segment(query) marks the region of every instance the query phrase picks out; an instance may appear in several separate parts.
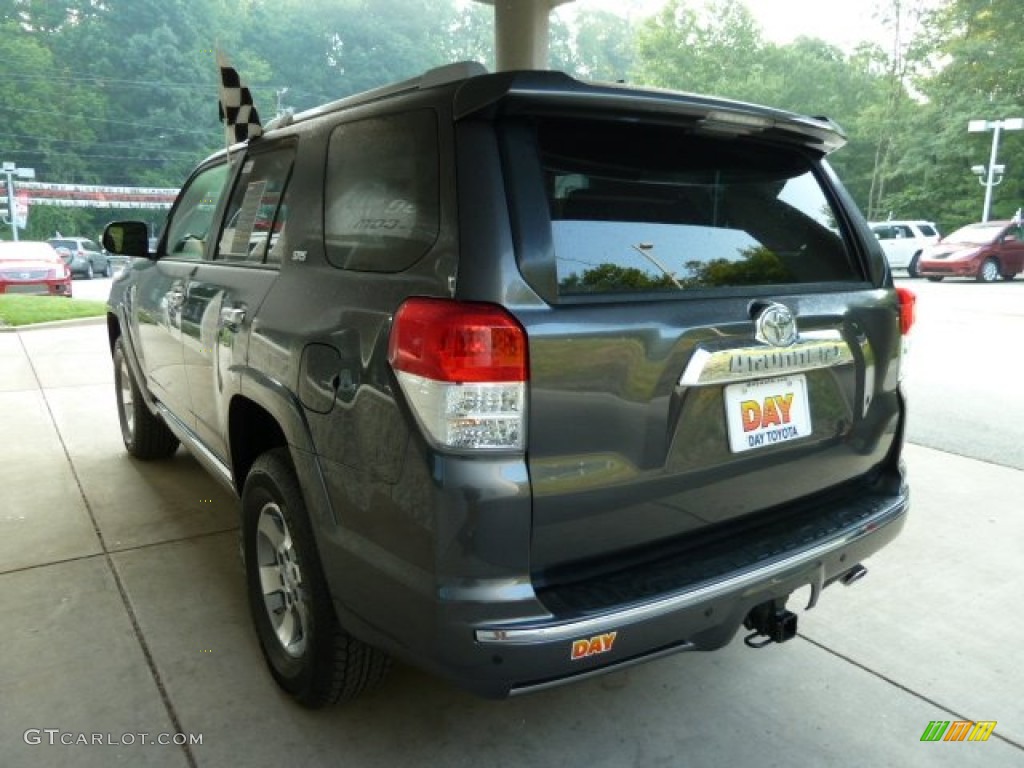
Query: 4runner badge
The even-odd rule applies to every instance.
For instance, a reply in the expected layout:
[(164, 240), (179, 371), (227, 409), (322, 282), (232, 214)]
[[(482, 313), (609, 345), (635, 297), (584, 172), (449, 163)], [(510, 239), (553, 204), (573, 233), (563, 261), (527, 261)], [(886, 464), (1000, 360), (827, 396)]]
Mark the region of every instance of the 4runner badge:
[(613, 631), (586, 639), (581, 639), (573, 641), (572, 645), (571, 658), (574, 661), (611, 651), (613, 646), (618, 632)]

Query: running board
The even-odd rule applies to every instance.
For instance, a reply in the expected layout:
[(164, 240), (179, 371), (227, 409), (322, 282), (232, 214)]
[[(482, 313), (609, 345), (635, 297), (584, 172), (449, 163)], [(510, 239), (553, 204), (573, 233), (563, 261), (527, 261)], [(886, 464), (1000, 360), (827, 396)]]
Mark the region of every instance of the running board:
[(180, 441), (209, 473), (234, 495), (238, 494), (233, 479), (231, 469), (199, 441), (198, 437), (162, 403), (158, 401), (155, 403), (157, 411), (168, 427)]

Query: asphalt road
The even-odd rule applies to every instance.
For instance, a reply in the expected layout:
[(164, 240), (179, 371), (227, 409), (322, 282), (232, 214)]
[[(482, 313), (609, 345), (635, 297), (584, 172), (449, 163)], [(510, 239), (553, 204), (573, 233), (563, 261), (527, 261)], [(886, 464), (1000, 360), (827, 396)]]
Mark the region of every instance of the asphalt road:
[(95, 278), (91, 280), (80, 278), (74, 278), (72, 288), (72, 298), (76, 299), (99, 300), (106, 301), (109, 295), (113, 278)]
[(1010, 283), (987, 284), (952, 279), (935, 284), (924, 280), (897, 280), (917, 294), (917, 322), (912, 332), (906, 384), (910, 405), (908, 441), (921, 445), (1013, 468), (1024, 469), (1024, 278)]

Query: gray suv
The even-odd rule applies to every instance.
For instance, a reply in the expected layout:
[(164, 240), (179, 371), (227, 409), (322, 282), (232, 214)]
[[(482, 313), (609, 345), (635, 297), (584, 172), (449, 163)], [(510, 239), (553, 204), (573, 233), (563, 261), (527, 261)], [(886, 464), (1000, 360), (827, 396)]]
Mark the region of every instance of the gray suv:
[(878, 243), (823, 158), (845, 141), (831, 122), (718, 99), (580, 82), (555, 72), (484, 73), (478, 66), (456, 65), (280, 121), (261, 137), (208, 157), (185, 183), (153, 254), (142, 222), (114, 222), (103, 234), (108, 251), (137, 258), (112, 287), (107, 318), (120, 422), (127, 451), (139, 460), (167, 457), (182, 443), (240, 499), (242, 548), (252, 617), (270, 672), (299, 702), (312, 708), (352, 697), (381, 678), (393, 656), (489, 697), (536, 690), (681, 651), (720, 649), (742, 629), (751, 647), (788, 640), (797, 629), (786, 598), (809, 584), (812, 605), (828, 585), (853, 582), (866, 572), (861, 562), (896, 537), (909, 504), (901, 453), (906, 415), (901, 376), (904, 342), (913, 320), (913, 295), (895, 288)]
[(101, 249), (95, 242), (87, 238), (58, 236), (49, 240), (49, 244), (62, 253), (66, 263), (73, 277), (77, 275), (92, 279), (98, 275), (105, 277), (111, 277), (113, 273), (113, 267), (106, 251)]

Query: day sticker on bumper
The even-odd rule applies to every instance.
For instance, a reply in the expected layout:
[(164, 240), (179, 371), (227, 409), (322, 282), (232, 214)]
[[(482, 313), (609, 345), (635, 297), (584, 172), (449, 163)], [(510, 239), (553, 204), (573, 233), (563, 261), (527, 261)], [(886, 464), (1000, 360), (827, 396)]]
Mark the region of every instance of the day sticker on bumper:
[(801, 374), (751, 382), (745, 382), (726, 386), (724, 392), (730, 451), (737, 453), (799, 439), (811, 435), (811, 424), (805, 375)]
[(571, 659), (574, 661), (592, 656), (609, 652), (612, 650), (618, 631), (614, 631), (589, 638), (585, 638), (573, 641), (571, 648)]

